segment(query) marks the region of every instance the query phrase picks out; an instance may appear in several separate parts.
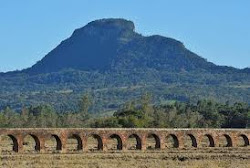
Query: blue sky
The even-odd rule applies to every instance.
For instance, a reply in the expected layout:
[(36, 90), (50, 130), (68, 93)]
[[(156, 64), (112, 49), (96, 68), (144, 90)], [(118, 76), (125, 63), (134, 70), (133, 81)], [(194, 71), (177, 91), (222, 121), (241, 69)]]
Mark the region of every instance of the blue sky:
[(125, 18), (134, 21), (136, 26), (136, 31), (144, 35), (158, 34), (177, 39), (183, 42), (187, 48), (198, 54), (206, 59), (219, 65), (226, 65), (241, 68), (250, 67), (250, 0), (244, 0), (164, 0), (107, 0), (103, 1), (99, 0), (21, 0), (0, 0), (0, 71), (6, 71), (27, 68), (41, 59), (64, 39), (69, 37), (75, 29), (83, 26), (93, 20), (103, 18)]

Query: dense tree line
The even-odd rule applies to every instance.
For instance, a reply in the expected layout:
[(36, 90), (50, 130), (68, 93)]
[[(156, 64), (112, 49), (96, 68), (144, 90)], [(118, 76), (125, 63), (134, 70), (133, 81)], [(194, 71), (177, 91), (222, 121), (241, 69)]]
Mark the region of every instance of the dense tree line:
[(146, 92), (153, 93), (153, 103), (159, 103), (168, 100), (176, 100), (184, 102), (189, 101), (195, 103), (199, 100), (209, 98), (222, 103), (229, 101), (230, 104), (236, 101), (250, 103), (250, 84), (250, 75), (246, 73), (225, 73), (214, 74), (202, 72), (181, 72), (157, 71), (153, 69), (134, 69), (136, 70), (113, 72), (108, 72), (69, 70), (46, 74), (34, 75), (30, 76), (26, 74), (7, 75), (0, 75), (0, 110), (8, 106), (14, 110), (20, 111), (22, 107), (43, 104), (50, 104), (59, 112), (78, 111), (78, 101), (84, 92), (89, 92), (93, 98), (93, 102), (94, 106), (89, 110), (93, 113), (96, 113), (105, 111), (116, 110), (121, 104), (137, 97)]
[(3, 110), (0, 113), (0, 127), (4, 128), (9, 127), (13, 128), (26, 127), (34, 128), (37, 127), (49, 127), (47, 128), (53, 127), (51, 128), (60, 127), (87, 127), (89, 118), (88, 110), (91, 104), (91, 102), (88, 96), (89, 95), (84, 95), (80, 101), (79, 102), (79, 111), (75, 112), (61, 113), (56, 112), (54, 108), (52, 106), (48, 105), (41, 105), (33, 107), (33, 106), (27, 107), (29, 108), (24, 107), (19, 113), (7, 107)]
[(149, 94), (145, 94), (138, 99), (132, 100), (126, 103), (110, 116), (102, 117), (98, 116), (94, 116), (88, 112), (92, 105), (92, 101), (89, 95), (84, 95), (79, 102), (79, 107), (77, 112), (59, 113), (54, 110), (51, 106), (47, 105), (31, 106), (27, 108), (22, 108), (21, 112), (18, 113), (7, 107), (0, 112), (0, 127), (4, 128), (9, 127), (115, 127), (138, 128), (148, 128), (152, 127), (163, 128), (211, 128), (209, 127), (218, 128), (246, 128), (250, 127), (250, 105), (243, 103), (237, 103), (231, 104), (227, 103), (223, 104), (210, 100), (201, 100), (194, 104), (192, 103), (185, 103), (176, 101), (165, 104), (160, 104), (156, 105), (152, 104), (152, 99)]
[(204, 128), (210, 127), (219, 128), (246, 128), (250, 126), (250, 106), (246, 104), (242, 103), (228, 104), (230, 103), (223, 104), (210, 100), (201, 100), (194, 104), (189, 103), (175, 102), (164, 105), (151, 105), (150, 95), (146, 94), (141, 97), (141, 99), (135, 101), (131, 101), (127, 103), (111, 117), (97, 119), (91, 127), (141, 127), (145, 128), (149, 127), (168, 128), (197, 128), (195, 127)]

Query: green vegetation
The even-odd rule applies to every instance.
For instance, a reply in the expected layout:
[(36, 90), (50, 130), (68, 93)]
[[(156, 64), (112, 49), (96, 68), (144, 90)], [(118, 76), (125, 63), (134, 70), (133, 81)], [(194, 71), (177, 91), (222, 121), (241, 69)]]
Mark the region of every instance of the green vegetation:
[(116, 111), (123, 103), (136, 98), (146, 92), (151, 92), (154, 96), (152, 100), (154, 104), (161, 104), (171, 100), (194, 103), (203, 99), (212, 99), (221, 103), (245, 102), (250, 104), (250, 72), (248, 68), (242, 70), (230, 67), (218, 66), (208, 61), (187, 49), (181, 42), (174, 39), (156, 35), (147, 37), (135, 32), (134, 24), (130, 21), (122, 19), (105, 19), (92, 22), (74, 32), (71, 37), (65, 40), (49, 53), (40, 61), (30, 68), (20, 71), (4, 73), (0, 73), (0, 111), (7, 106), (14, 110), (21, 111), (22, 107), (36, 106), (42, 104), (50, 104), (57, 112), (62, 113), (73, 111), (79, 111), (78, 101), (83, 93), (88, 92), (91, 96), (93, 105), (89, 111), (96, 114), (105, 112)]
[(118, 72), (106, 72), (104, 73), (91, 71), (67, 70), (54, 73), (35, 75), (31, 76), (26, 74), (22, 74), (14, 75), (10, 77), (6, 76), (0, 77), (0, 110), (8, 106), (15, 110), (21, 110), (22, 107), (27, 106), (45, 104), (50, 104), (59, 112), (79, 111), (78, 101), (84, 93), (88, 92), (93, 97), (91, 113), (101, 113), (107, 111), (116, 111), (123, 103), (136, 98), (146, 92), (153, 93), (152, 101), (157, 104), (160, 104), (170, 100), (177, 100), (183, 102), (188, 102), (195, 103), (199, 100), (204, 99), (212, 99), (218, 102), (223, 103), (229, 102), (233, 103), (238, 101), (250, 104), (250, 88), (248, 87), (250, 82), (250, 75), (241, 73), (229, 74), (212, 74), (199, 72), (195, 73), (188, 72), (180, 73), (161, 71), (145, 70), (143, 71), (135, 71), (116, 73)]
[[(75, 30), (71, 37), (65, 40), (32, 67), (25, 70), (5, 73), (0, 73), (0, 128), (31, 128), (48, 127), (52, 128), (61, 127), (105, 127), (148, 128), (152, 127), (163, 128), (250, 128), (250, 69), (248, 68), (242, 70), (230, 67), (217, 66), (185, 48), (183, 44), (177, 40), (156, 35), (146, 37), (135, 32), (134, 23), (123, 19), (102, 19), (90, 23), (82, 28)], [(1, 167), (56, 167), (110, 167), (182, 167), (189, 168), (194, 167), (215, 168), (224, 167), (228, 168), (233, 167), (245, 168), (250, 164), (248, 148), (235, 148), (222, 150), (218, 149), (213, 150), (209, 149), (202, 150), (192, 149), (167, 149), (166, 151), (122, 153), (124, 152), (101, 153), (61, 154), (54, 154), (10, 155), (0, 155)], [(1, 146), (11, 147), (13, 143), (11, 140), (5, 144), (3, 140)], [(29, 146), (34, 149), (32, 142), (24, 141)]]
[(137, 128), (148, 128), (152, 127), (161, 128), (207, 128), (211, 127), (216, 128), (246, 128), (250, 126), (250, 107), (248, 104), (240, 103), (228, 104), (230, 103), (223, 104), (210, 100), (203, 100), (199, 101), (195, 104), (173, 101), (163, 105), (153, 105), (151, 96), (149, 94), (145, 94), (140, 98), (126, 103), (120, 108), (114, 112), (112, 116), (95, 116), (88, 111), (93, 106), (92, 101), (89, 95), (85, 94), (79, 101), (79, 111), (75, 112), (61, 113), (55, 111), (51, 106), (45, 105), (33, 106), (26, 108), (22, 108), (20, 114), (7, 107), (0, 112), (0, 127), (4, 128), (13, 127), (89, 127), (114, 127)]

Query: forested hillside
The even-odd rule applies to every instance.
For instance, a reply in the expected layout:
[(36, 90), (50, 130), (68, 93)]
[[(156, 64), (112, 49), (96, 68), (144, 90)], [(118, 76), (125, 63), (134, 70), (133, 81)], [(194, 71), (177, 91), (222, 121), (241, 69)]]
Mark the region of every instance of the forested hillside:
[(41, 128), (65, 127), (70, 128), (77, 127), (79, 128), (84, 127), (105, 128), (109, 127), (118, 128), (191, 128), (250, 128), (250, 106), (244, 103), (235, 103), (231, 105), (228, 103), (223, 104), (210, 100), (200, 100), (195, 103), (170, 102), (164, 105), (153, 105), (152, 98), (150, 94), (147, 93), (136, 99), (131, 100), (125, 103), (117, 110), (112, 114), (107, 114), (104, 116), (96, 115), (89, 113), (89, 109), (93, 106), (92, 101), (88, 95), (84, 95), (79, 101), (78, 107), (79, 110), (74, 112), (62, 113), (57, 112), (54, 108), (48, 105), (44, 105), (24, 107), (19, 111), (15, 111), (8, 107), (0, 111), (0, 128), (10, 128), (12, 127), (17, 128), (22, 127), (36, 128), (43, 127)]
[(237, 69), (232, 67), (218, 66), (208, 61), (187, 49), (182, 42), (169, 38), (158, 35), (148, 36), (143, 36), (135, 31), (135, 27), (133, 22), (122, 19), (104, 19), (91, 22), (85, 26), (74, 31), (71, 37), (63, 41), (54, 49), (50, 52), (41, 60), (31, 67), (20, 71), (4, 73), (0, 73), (0, 109), (4, 109), (8, 106), (13, 109), (19, 110), (23, 107), (33, 105), (49, 104), (59, 112), (73, 112), (79, 110), (78, 101), (84, 93), (88, 93), (93, 99), (93, 105), (90, 110), (93, 113), (102, 113), (115, 111), (125, 102), (136, 98), (147, 92), (153, 94), (152, 101), (155, 104), (165, 104), (174, 100), (185, 102), (195, 103), (201, 99), (212, 99), (222, 103), (229, 102), (229, 103), (242, 102), (250, 104), (250, 73), (249, 68), (243, 69)]

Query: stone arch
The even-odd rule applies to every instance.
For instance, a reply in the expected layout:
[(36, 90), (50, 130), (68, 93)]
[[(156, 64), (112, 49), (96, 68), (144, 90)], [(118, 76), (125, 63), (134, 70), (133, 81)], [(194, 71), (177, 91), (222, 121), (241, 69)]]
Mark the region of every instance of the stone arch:
[(51, 135), (51, 136), (56, 139), (56, 150), (62, 150), (62, 142), (60, 138), (58, 138), (60, 137), (54, 134)]
[(168, 134), (166, 137), (165, 144), (167, 148), (178, 148), (179, 146), (179, 142), (178, 137), (174, 134)]
[(202, 138), (201, 142), (201, 146), (204, 147), (215, 147), (215, 141), (212, 135), (210, 134), (205, 134)]
[(232, 138), (227, 134), (221, 134), (223, 135), (219, 136), (219, 146), (226, 147), (232, 147), (233, 143), (232, 145)]
[[(1, 145), (2, 149), (0, 150), (7, 150), (5, 149), (10, 147), (8, 146), (11, 145), (11, 149), (6, 149), (9, 151), (7, 152), (11, 151), (15, 152), (19, 152), (19, 146), (17, 138), (13, 135), (9, 134), (7, 135), (2, 135), (1, 138)], [(8, 141), (8, 143), (10, 143), (11, 140), (11, 144), (8, 144), (7, 145), (4, 149), (4, 147), (2, 147), (3, 143), (7, 143), (5, 142)], [(5, 145), (7, 144), (5, 144), (3, 144)]]
[[(24, 136), (23, 141), (23, 147), (25, 151), (26, 147), (29, 147), (30, 143), (31, 145), (33, 141), (34, 145), (32, 148), (35, 150), (33, 151), (40, 151), (41, 147), (39, 138), (35, 135), (33, 134), (26, 134), (28, 135)], [(29, 151), (29, 149), (26, 150)], [(32, 150), (31, 148), (30, 150)]]
[(187, 147), (195, 147), (196, 148), (198, 146), (196, 137), (193, 135), (193, 134), (189, 133), (185, 135), (184, 138), (184, 146)]
[[(155, 133), (150, 133), (146, 138), (146, 143), (147, 149), (160, 149), (161, 147), (161, 141), (158, 135), (154, 134)], [(152, 146), (153, 143), (153, 148)]]
[[(238, 141), (237, 139), (238, 143), (237, 145), (241, 147), (248, 146), (249, 146), (249, 142), (250, 144), (248, 137), (244, 134), (240, 134), (238, 137)], [(242, 144), (238, 142), (241, 140), (242, 140)]]
[[(95, 150), (103, 150), (103, 141), (101, 136), (97, 134), (93, 134), (89, 135), (87, 139), (88, 149), (92, 151)], [(97, 143), (97, 146), (95, 142), (94, 145), (95, 146), (90, 146), (91, 138), (93, 142), (94, 139)]]
[(67, 145), (66, 145), (67, 147), (67, 151), (79, 151), (83, 150), (83, 146), (82, 139), (80, 136), (81, 135), (75, 134), (71, 134), (73, 135), (68, 136), (67, 141)]
[(109, 136), (107, 146), (108, 146), (108, 150), (122, 150), (123, 148), (123, 143), (121, 137), (117, 134), (113, 134)]
[(46, 143), (45, 147), (46, 151), (52, 151), (50, 152), (61, 151), (62, 149), (62, 142), (59, 136), (55, 134), (51, 134), (48, 139), (47, 139), (45, 143)]
[[(141, 150), (142, 148), (142, 141), (140, 137), (136, 134), (135, 133), (130, 135), (129, 135), (127, 139), (127, 146), (128, 150), (135, 150), (133, 149), (137, 150)], [(129, 144), (131, 140), (135, 140), (136, 142), (137, 143), (133, 146), (129, 145)]]

